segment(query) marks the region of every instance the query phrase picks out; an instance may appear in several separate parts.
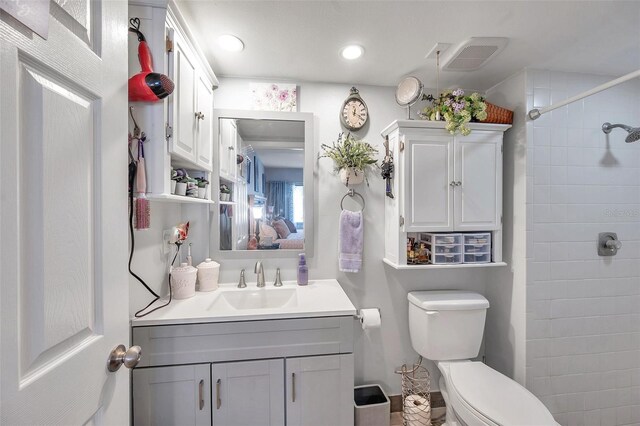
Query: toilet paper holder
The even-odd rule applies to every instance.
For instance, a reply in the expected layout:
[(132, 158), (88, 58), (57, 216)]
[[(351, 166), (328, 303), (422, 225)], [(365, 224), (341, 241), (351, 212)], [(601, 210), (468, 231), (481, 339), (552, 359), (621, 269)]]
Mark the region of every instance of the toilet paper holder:
[[(363, 319), (363, 314), (361, 313), (362, 309), (359, 309), (355, 315), (354, 313), (354, 318), (360, 321), (364, 320)], [(381, 312), (379, 308), (372, 308), (370, 309), (374, 309), (378, 310), (378, 312), (380, 316), (380, 318), (382, 317)]]

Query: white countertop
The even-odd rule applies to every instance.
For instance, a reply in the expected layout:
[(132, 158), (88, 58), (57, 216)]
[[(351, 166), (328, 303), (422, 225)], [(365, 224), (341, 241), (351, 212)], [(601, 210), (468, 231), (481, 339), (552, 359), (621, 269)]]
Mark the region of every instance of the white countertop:
[[(221, 284), (218, 289), (210, 292), (196, 292), (195, 296), (188, 299), (178, 300), (174, 299), (169, 305), (142, 318), (132, 318), (131, 323), (132, 327), (141, 326), (199, 323), (305, 318), (356, 315), (356, 309), (336, 279), (310, 280), (308, 286), (298, 286), (295, 281), (285, 281), (283, 287), (275, 287), (270, 282), (263, 288), (257, 288), (254, 282), (243, 289), (237, 288), (237, 284)], [(166, 303), (166, 299), (162, 299), (153, 304), (149, 309)], [(262, 304), (272, 304), (272, 307), (257, 307)]]

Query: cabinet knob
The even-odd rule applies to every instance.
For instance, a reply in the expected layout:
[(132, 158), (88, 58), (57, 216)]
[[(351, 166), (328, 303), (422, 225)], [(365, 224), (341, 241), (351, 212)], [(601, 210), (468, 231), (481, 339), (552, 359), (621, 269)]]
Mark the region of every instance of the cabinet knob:
[(449, 185), (452, 187), (456, 186), (456, 182), (455, 181), (451, 181)]
[(458, 181), (454, 184), (457, 186), (462, 186), (462, 182), (460, 181)]
[(201, 119), (202, 121), (205, 117), (203, 113), (201, 112), (195, 112), (195, 115), (196, 119)]

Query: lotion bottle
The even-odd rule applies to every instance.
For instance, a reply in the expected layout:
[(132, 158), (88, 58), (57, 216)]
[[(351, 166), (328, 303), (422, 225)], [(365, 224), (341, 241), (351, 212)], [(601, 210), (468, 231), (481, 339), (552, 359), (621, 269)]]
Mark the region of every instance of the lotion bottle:
[(299, 261), (297, 275), (297, 285), (304, 286), (308, 284), (308, 268), (306, 264), (306, 259), (304, 253), (299, 253)]

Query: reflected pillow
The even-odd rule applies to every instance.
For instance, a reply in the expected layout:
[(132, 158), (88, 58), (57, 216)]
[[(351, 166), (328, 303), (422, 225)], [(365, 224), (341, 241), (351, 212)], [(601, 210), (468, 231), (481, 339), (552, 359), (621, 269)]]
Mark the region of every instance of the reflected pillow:
[(272, 225), (275, 230), (277, 233), (280, 239), (286, 239), (291, 232), (290, 231), (287, 225), (284, 221), (285, 220), (280, 219), (273, 222)]
[(274, 240), (278, 239), (278, 234), (274, 228), (273, 227), (266, 224), (261, 224), (260, 229), (260, 238), (262, 239), (266, 237), (271, 237), (273, 241)]
[(297, 230), (295, 225), (289, 220), (285, 218), (283, 218), (283, 220), (291, 233), (297, 233)]

